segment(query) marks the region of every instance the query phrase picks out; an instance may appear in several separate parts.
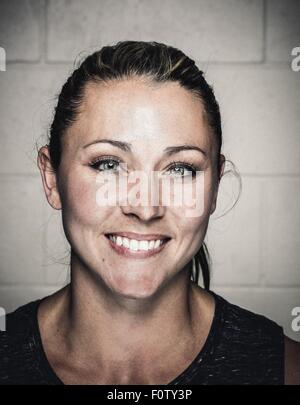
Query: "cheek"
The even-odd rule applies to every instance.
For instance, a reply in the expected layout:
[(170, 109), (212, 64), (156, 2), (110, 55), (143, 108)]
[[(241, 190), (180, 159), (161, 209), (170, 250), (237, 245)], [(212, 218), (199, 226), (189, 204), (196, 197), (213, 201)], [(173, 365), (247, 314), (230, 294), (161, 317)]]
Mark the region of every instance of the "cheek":
[[(210, 173), (207, 173), (197, 174), (197, 179), (193, 181), (188, 181), (181, 186), (180, 184), (174, 186), (171, 197), (180, 202), (180, 216), (188, 223), (192, 222), (193, 224), (197, 224), (198, 228), (201, 224), (206, 222), (210, 214), (210, 210), (212, 202), (213, 192), (213, 185)], [(188, 229), (192, 229), (193, 227)]]
[(187, 200), (189, 204), (185, 204), (181, 207), (172, 207), (172, 212), (174, 216), (174, 221), (177, 225), (176, 226), (186, 254), (193, 256), (199, 248), (203, 242), (207, 229), (210, 216), (210, 209), (212, 201), (213, 191), (212, 184), (212, 179), (209, 173), (205, 173), (198, 185), (198, 192), (194, 186), (193, 187), (192, 193), (186, 193), (193, 197)]
[(208, 221), (208, 216), (202, 216), (197, 218), (183, 218), (182, 216), (180, 227), (180, 232), (184, 241), (188, 246), (192, 247), (198, 246), (199, 242), (201, 244), (204, 238), (206, 232)]
[(107, 215), (111, 208), (111, 207), (100, 206), (97, 202), (96, 195), (97, 197), (97, 185), (95, 180), (91, 181), (91, 179), (78, 176), (70, 176), (63, 193), (63, 210), (69, 221), (85, 224), (99, 224)]

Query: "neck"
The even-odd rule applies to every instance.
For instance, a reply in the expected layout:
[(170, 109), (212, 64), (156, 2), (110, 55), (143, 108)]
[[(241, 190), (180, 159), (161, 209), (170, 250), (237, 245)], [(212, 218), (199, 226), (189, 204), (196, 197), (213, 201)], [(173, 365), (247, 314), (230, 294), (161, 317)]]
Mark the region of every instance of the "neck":
[[(97, 368), (104, 365), (110, 365), (108, 375), (114, 368), (124, 374), (128, 374), (137, 369), (148, 369), (151, 363), (156, 370), (162, 359), (168, 358), (169, 363), (177, 364), (184, 352), (186, 364), (192, 361), (206, 337), (206, 331), (211, 321), (211, 314), (208, 308), (211, 303), (207, 298), (207, 293), (190, 281), (188, 271), (183, 269), (172, 281), (151, 297), (140, 299), (121, 297), (108, 290), (100, 281), (89, 275), (87, 269), (83, 268), (81, 263), (72, 261), (71, 283), (58, 293), (52, 323), (60, 326), (60, 340), (65, 346), (64, 350), (70, 357), (74, 356), (79, 363), (92, 364)], [(204, 331), (199, 336), (199, 329)]]
[(76, 266), (72, 270), (72, 277), (69, 289), (69, 303), (70, 325), (74, 337), (79, 336), (89, 342), (90, 347), (94, 347), (99, 354), (98, 349), (103, 348), (106, 341), (110, 348), (114, 346), (132, 352), (136, 351), (141, 344), (143, 349), (157, 347), (157, 343), (165, 342), (169, 346), (173, 338), (179, 339), (185, 334), (193, 332), (193, 294), (191, 294), (192, 285), (188, 278), (188, 271), (183, 271), (174, 278), (171, 283), (165, 286), (153, 296), (145, 298), (133, 298), (123, 297), (105, 288), (100, 281), (86, 275), (86, 270)]

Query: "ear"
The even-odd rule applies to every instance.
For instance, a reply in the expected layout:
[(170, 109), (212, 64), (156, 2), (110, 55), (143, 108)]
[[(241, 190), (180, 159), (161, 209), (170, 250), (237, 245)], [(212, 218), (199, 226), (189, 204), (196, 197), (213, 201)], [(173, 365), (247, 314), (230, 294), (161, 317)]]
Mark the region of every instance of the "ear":
[(54, 209), (61, 210), (61, 201), (58, 188), (57, 179), (56, 173), (52, 166), (48, 146), (44, 146), (39, 149), (37, 160), (37, 163), (39, 168), (42, 179), (44, 191), (48, 202)]
[(220, 154), (219, 172), (220, 174), (218, 178), (218, 183), (215, 189), (214, 195), (211, 208), (210, 215), (215, 211), (216, 207), (217, 198), (219, 186), (220, 181), (224, 173), (225, 163), (226, 160), (224, 155), (222, 154)]

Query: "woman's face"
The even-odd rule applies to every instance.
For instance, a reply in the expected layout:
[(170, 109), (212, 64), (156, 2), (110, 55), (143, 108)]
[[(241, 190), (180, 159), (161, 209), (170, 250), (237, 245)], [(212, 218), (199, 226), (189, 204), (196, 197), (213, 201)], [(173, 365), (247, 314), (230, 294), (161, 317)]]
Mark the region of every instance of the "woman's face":
[[(125, 297), (140, 298), (150, 297), (182, 270), (198, 250), (204, 239), (210, 215), (214, 211), (218, 186), (215, 147), (206, 125), (201, 102), (177, 83), (152, 84), (138, 78), (119, 81), (112, 81), (105, 84), (90, 83), (86, 86), (84, 97), (77, 120), (68, 128), (63, 138), (63, 150), (59, 174), (59, 193), (65, 233), (75, 255), (84, 271), (91, 272), (112, 292)], [(178, 182), (184, 175), (186, 182), (182, 189), (185, 194), (188, 186), (195, 190), (196, 180), (191, 175), (190, 165), (204, 173), (204, 186), (202, 190), (204, 205), (201, 215), (188, 215), (188, 205), (163, 204), (151, 205), (150, 196), (146, 205), (129, 203), (123, 191), (118, 194), (119, 186), (113, 193), (118, 204), (105, 205), (99, 196), (100, 182), (106, 177), (111, 184), (135, 171), (143, 172), (149, 180), (154, 172), (158, 173), (161, 179), (173, 180), (174, 190), (180, 186)], [(168, 154), (166, 148), (188, 145), (202, 149), (174, 149)], [(144, 243), (146, 239), (154, 240), (162, 239), (163, 244), (157, 247), (160, 242)], [(110, 234), (119, 235), (114, 242), (108, 238)], [(127, 183), (129, 190), (137, 185)], [(159, 196), (162, 191), (165, 186), (161, 185)]]

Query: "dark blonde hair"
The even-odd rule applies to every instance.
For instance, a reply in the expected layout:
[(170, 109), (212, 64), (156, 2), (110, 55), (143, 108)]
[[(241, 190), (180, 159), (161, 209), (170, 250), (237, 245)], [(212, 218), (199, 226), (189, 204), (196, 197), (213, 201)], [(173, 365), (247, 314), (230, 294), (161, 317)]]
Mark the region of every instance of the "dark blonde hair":
[[(216, 100), (212, 87), (206, 82), (203, 72), (196, 67), (195, 62), (178, 49), (161, 43), (138, 41), (122, 41), (112, 46), (106, 46), (86, 57), (70, 76), (64, 84), (60, 93), (49, 135), (49, 150), (53, 167), (57, 172), (61, 160), (62, 144), (61, 140), (67, 128), (76, 120), (79, 109), (83, 99), (85, 86), (90, 82), (99, 83), (137, 76), (146, 78), (155, 83), (176, 82), (199, 98), (203, 106), (205, 118), (216, 146), (216, 170), (219, 177), (220, 163), (220, 154), (222, 143), (222, 136), (221, 119), (218, 102)], [(188, 265), (190, 272), (191, 279), (198, 284), (201, 270), (205, 289), (209, 289), (210, 284), (209, 255), (205, 242)]]

